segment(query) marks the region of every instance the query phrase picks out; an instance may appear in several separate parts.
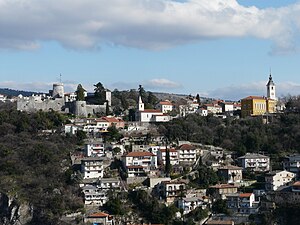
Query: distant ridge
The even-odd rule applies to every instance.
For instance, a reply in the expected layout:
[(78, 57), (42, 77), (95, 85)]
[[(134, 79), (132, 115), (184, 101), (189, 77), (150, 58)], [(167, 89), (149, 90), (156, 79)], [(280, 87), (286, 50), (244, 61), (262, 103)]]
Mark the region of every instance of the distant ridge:
[(1, 94), (13, 97), (15, 96), (15, 97), (21, 94), (21, 95), (26, 96), (32, 96), (32, 94), (44, 94), (40, 92), (27, 91), (17, 90), (15, 90), (7, 88), (0, 88), (0, 94)]

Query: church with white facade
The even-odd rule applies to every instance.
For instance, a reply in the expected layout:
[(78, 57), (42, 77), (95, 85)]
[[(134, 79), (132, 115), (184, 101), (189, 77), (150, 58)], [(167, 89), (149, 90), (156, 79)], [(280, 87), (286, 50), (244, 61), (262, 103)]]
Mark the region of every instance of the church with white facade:
[(136, 113), (136, 120), (140, 122), (146, 123), (153, 122), (166, 122), (170, 121), (170, 115), (167, 114), (162, 112), (161, 110), (155, 109), (146, 109), (144, 108), (144, 104), (142, 100), (141, 96), (139, 96), (138, 105)]

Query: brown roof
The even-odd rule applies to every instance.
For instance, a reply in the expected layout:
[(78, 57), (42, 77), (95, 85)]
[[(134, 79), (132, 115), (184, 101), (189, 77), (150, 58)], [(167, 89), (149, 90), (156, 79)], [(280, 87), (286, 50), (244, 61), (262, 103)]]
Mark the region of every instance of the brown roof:
[(250, 197), (253, 193), (242, 193), (238, 195), (240, 196), (238, 197), (246, 197), (246, 198)]
[(185, 182), (181, 181), (176, 181), (172, 180), (174, 181), (170, 180), (172, 181), (163, 181), (160, 183), (169, 184), (187, 184)]
[(138, 165), (134, 165), (132, 166), (127, 166), (127, 168), (132, 169), (136, 169), (134, 168), (139, 169), (143, 168), (143, 166)]
[(237, 188), (237, 186), (229, 184), (216, 184), (218, 185), (210, 186), (210, 188), (222, 189), (231, 188)]
[(232, 220), (210, 220), (208, 221), (204, 224), (211, 225), (230, 225), (234, 224)]
[(155, 113), (161, 113), (161, 111), (160, 110), (152, 109), (144, 109), (144, 111), (140, 111), (141, 113), (145, 112), (146, 113), (152, 113), (150, 112)]
[(232, 165), (227, 165), (229, 166), (224, 166), (217, 169), (222, 170), (241, 170), (244, 168)]
[(126, 155), (124, 156), (127, 157), (135, 157), (150, 156), (156, 156), (152, 153), (150, 152), (130, 152)]
[(241, 99), (244, 100), (257, 99), (265, 99), (265, 97), (259, 96), (248, 96), (248, 97)]
[[(176, 152), (178, 151), (174, 148), (172, 148), (168, 150), (170, 151), (168, 152)], [(166, 152), (166, 149), (160, 149), (161, 152)]]
[(102, 118), (99, 118), (94, 120), (97, 122), (108, 122), (108, 121)]
[(296, 187), (300, 186), (300, 181), (295, 182), (292, 186), (294, 187)]
[(195, 147), (189, 144), (184, 144), (180, 146), (179, 149), (182, 150), (192, 150), (197, 149)]
[(167, 101), (162, 101), (158, 103), (161, 105), (173, 105), (171, 102)]
[(89, 218), (93, 217), (94, 218), (101, 218), (110, 216), (111, 215), (101, 212), (97, 212), (99, 213), (95, 213), (93, 214), (88, 216)]
[(123, 122), (123, 120), (113, 117), (102, 117), (102, 119), (106, 120), (106, 121), (115, 123), (122, 122)]

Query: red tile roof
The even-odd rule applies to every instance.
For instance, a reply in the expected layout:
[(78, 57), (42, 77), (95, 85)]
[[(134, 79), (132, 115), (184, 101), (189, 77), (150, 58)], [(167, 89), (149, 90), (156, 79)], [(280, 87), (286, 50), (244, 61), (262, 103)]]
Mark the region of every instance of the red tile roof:
[(180, 146), (179, 149), (182, 150), (192, 150), (197, 149), (195, 147), (189, 144), (184, 144)]
[(142, 113), (161, 113), (161, 111), (160, 110), (152, 109), (146, 109), (143, 111), (139, 111)]
[(259, 96), (248, 96), (248, 97), (241, 99), (244, 100), (257, 99), (265, 99), (265, 97)]
[(110, 216), (111, 215), (101, 212), (97, 212), (99, 213), (94, 213), (94, 214), (87, 216), (89, 217), (92, 218), (90, 217), (97, 218), (101, 218)]
[(173, 105), (171, 102), (167, 101), (162, 101), (158, 103), (161, 105)]
[(127, 157), (135, 157), (150, 156), (156, 156), (152, 153), (150, 152), (130, 152), (126, 155), (124, 156)]
[(237, 186), (229, 184), (216, 184), (218, 185), (210, 186), (210, 188), (222, 189), (231, 188), (237, 188)]
[(231, 220), (210, 220), (205, 223), (208, 225), (231, 225), (235, 223)]
[(241, 170), (244, 168), (232, 165), (228, 165), (226, 166), (220, 167), (217, 169), (222, 170)]
[(292, 186), (294, 187), (296, 187), (300, 186), (300, 181), (295, 182)]
[[(173, 148), (169, 149), (169, 152), (177, 152), (177, 150)], [(161, 152), (166, 152), (166, 149), (160, 149)]]
[(122, 122), (124, 121), (115, 117), (103, 117), (101, 118), (109, 122), (114, 123)]
[(253, 193), (243, 193), (239, 194), (239, 197), (247, 198), (251, 196)]
[(142, 169), (144, 167), (142, 166), (137, 165), (133, 166), (127, 166), (128, 169)]

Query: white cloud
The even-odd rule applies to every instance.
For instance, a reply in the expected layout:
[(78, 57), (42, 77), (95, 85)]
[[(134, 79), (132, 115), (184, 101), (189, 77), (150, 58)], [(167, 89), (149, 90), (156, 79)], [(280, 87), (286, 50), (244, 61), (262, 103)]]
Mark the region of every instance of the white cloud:
[(145, 82), (144, 85), (146, 88), (155, 89), (174, 89), (182, 87), (182, 85), (173, 81), (163, 78), (157, 78)]
[(137, 89), (139, 85), (139, 83), (137, 82), (128, 82), (118, 81), (120, 82), (116, 82), (110, 85), (109, 88), (113, 89), (112, 90), (116, 89), (120, 90), (124, 90)]
[(253, 37), (273, 40), (274, 44), (273, 50), (278, 52), (280, 50), (287, 51), (296, 50), (293, 41), (300, 28), (300, 3), (278, 8), (259, 9), (255, 7), (244, 7), (235, 0), (190, 0), (183, 2), (168, 0), (158, 0), (154, 1), (146, 0), (63, 0), (59, 1), (47, 0), (0, 0), (0, 48), (31, 49), (37, 48), (41, 41), (56, 41), (69, 48), (82, 49), (96, 49), (104, 43), (156, 50), (182, 44), (210, 39), (226, 37)]
[(126, 82), (120, 81), (122, 82), (116, 82), (111, 85), (110, 85), (112, 89), (116, 88), (120, 90), (138, 89), (139, 85), (142, 85), (145, 89), (146, 91), (150, 90), (151, 91), (166, 91), (180, 88), (182, 85), (173, 81), (163, 78), (156, 78), (154, 79), (141, 81), (139, 82)]
[[(266, 83), (265, 81), (261, 81), (259, 82), (251, 83), (247, 84), (235, 85), (230, 86), (216, 89), (211, 91), (208, 91), (205, 96), (210, 97), (218, 98), (228, 100), (239, 100), (243, 98), (251, 95), (254, 96), (266, 96), (267, 94)], [(279, 97), (290, 95), (300, 95), (300, 84), (299, 84), (292, 82), (283, 82), (281, 83), (276, 83), (276, 96)]]
[[(56, 82), (32, 82), (28, 82), (22, 83), (14, 81), (2, 81), (4, 82), (0, 82), (0, 87), (3, 88), (9, 88), (15, 90), (29, 91), (46, 93), (53, 88), (53, 83), (58, 83)], [(78, 85), (72, 82), (68, 81), (66, 82), (64, 82), (64, 88), (65, 92), (71, 92), (75, 90), (76, 90), (77, 86)]]

